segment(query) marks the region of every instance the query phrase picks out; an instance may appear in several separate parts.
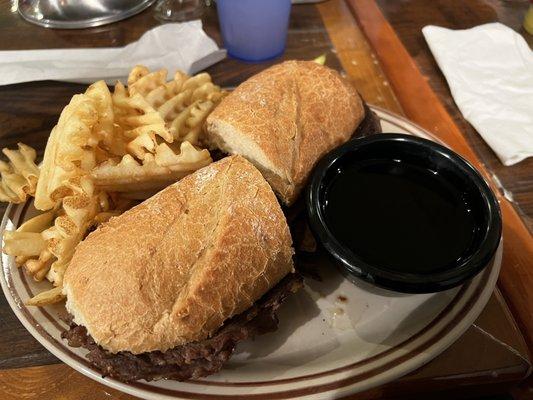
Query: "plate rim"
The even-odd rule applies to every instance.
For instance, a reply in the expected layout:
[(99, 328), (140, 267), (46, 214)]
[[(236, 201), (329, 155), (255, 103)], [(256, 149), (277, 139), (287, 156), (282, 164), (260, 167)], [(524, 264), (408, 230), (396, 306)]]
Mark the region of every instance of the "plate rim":
[[(230, 383), (200, 380), (187, 382), (202, 386), (211, 386), (256, 389), (266, 386), (278, 387), (297, 382), (314, 380), (333, 375), (331, 382), (305, 386), (305, 390), (284, 388), (280, 391), (249, 393), (244, 396), (248, 398), (268, 398), (275, 393), (277, 398), (302, 398), (301, 393), (307, 398), (322, 398), (326, 396), (353, 393), (388, 382), (408, 373), (430, 361), (458, 339), (474, 321), (484, 308), (493, 291), (501, 264), (502, 244), (500, 244), (497, 254), (489, 267), (477, 276), (484, 277), (486, 281), (483, 285), (478, 281), (476, 288), (477, 296), (472, 295), (469, 299), (473, 304), (465, 304), (466, 313), (460, 316), (457, 324), (439, 338), (417, 354), (400, 362), (394, 367), (377, 373), (365, 379), (353, 382), (360, 374), (350, 375), (357, 363), (353, 366), (349, 365), (298, 377), (262, 382), (240, 382)], [(184, 399), (198, 398), (217, 399), (228, 395), (212, 395), (205, 393), (183, 392), (179, 390), (163, 388), (142, 381), (127, 384), (108, 378), (102, 378), (98, 372), (92, 368), (86, 359), (75, 360), (81, 357), (73, 352), (64, 350), (67, 346), (62, 345), (42, 327), (36, 328), (28, 317), (34, 320), (39, 325), (26, 307), (17, 300), (8, 281), (10, 266), (3, 262), (7, 256), (1, 254), (2, 274), (0, 281), (5, 296), (11, 308), (26, 329), (49, 351), (67, 365), (95, 381), (133, 395), (156, 399), (177, 398), (176, 394)], [(438, 142), (444, 143), (434, 135), (403, 117), (377, 106), (370, 106), (380, 119), (398, 126), (411, 134), (428, 137)], [(16, 207), (12, 204), (8, 204), (0, 228), (3, 232), (6, 226), (8, 217)], [(459, 295), (459, 291), (446, 307), (447, 308)], [(230, 398), (238, 398), (241, 394), (234, 393)], [(391, 349), (401, 348), (403, 342)], [(471, 285), (472, 280), (461, 288)], [(438, 316), (427, 325), (431, 325)], [(419, 333), (415, 333), (407, 341)], [(381, 356), (385, 351), (375, 356)], [(337, 382), (343, 382), (340, 387)], [(420, 332), (425, 331), (425, 326)], [(360, 361), (367, 361), (371, 358)]]

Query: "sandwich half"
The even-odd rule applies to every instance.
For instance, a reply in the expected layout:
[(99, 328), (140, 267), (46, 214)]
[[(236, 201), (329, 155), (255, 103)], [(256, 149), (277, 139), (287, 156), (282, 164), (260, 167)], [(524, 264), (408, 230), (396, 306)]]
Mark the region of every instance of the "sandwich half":
[(287, 205), (292, 205), (305, 185), (313, 167), (320, 158), (332, 149), (349, 140), (365, 116), (364, 103), (355, 89), (334, 70), (310, 61), (288, 61), (269, 68), (245, 81), (226, 97), (207, 118), (205, 140), (209, 146), (230, 154), (240, 154), (252, 162), (262, 173), (279, 197)]
[(93, 232), (79, 245), (64, 277), (64, 289), (67, 296), (66, 306), (72, 318), (71, 328), (63, 334), (72, 346), (86, 346), (90, 351), (88, 357), (103, 374), (124, 380), (172, 378), (180, 380), (204, 376), (219, 370), (232, 353), (238, 341), (275, 329), (277, 325), (275, 311), (285, 297), (301, 287), (301, 279), (294, 273), (292, 241), (285, 217), (272, 190), (256, 168), (241, 156), (230, 156), (203, 168), (168, 187), (146, 201), (103, 225)]

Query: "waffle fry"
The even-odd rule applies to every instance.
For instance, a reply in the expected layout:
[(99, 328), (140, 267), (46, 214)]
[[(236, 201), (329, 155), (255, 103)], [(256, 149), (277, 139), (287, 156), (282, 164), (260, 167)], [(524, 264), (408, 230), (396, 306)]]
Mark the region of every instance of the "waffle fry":
[(77, 246), (92, 228), (126, 211), (140, 198), (177, 180), (212, 162), (209, 151), (198, 147), (205, 119), (226, 93), (212, 83), (209, 75), (204, 73), (192, 77), (179, 71), (167, 83), (167, 70), (151, 71), (139, 65), (130, 72), (127, 88), (118, 81), (112, 94), (103, 80), (92, 84), (85, 93), (74, 96), (62, 112), (48, 139), (41, 171), (35, 166), (36, 151), (20, 143), (17, 151), (3, 150), (10, 162), (0, 162), (0, 200), (23, 202), (31, 195), (35, 195), (35, 207), (45, 212), (27, 221), (14, 232), (4, 232), (4, 252), (15, 257), (16, 264), (24, 266), (25, 271), (36, 280), (48, 279), (55, 287), (28, 300), (27, 305), (41, 306), (61, 301), (64, 297), (62, 290), (63, 277)]
[(129, 94), (132, 96), (138, 93), (143, 97), (153, 90), (166, 84), (167, 74), (167, 70), (163, 69), (151, 73), (147, 67), (140, 65), (138, 65), (133, 68), (128, 77), (127, 81)]
[(12, 231), (14, 232), (6, 231), (4, 235), (4, 251), (8, 254), (20, 256), (26, 258), (38, 256), (46, 249), (46, 243), (42, 237), (41, 233)]
[(19, 232), (41, 232), (51, 226), (53, 220), (55, 215), (55, 211), (53, 210), (51, 211), (45, 212), (34, 217), (24, 222), (16, 231)]
[[(62, 284), (62, 277), (78, 243), (83, 239), (99, 209), (96, 195), (88, 173), (96, 164), (98, 158), (108, 159), (109, 151), (98, 147), (100, 145), (114, 149), (111, 139), (114, 132), (114, 119), (111, 96), (104, 82), (97, 82), (89, 88), (85, 94), (75, 95), (67, 107), (63, 111), (49, 138), (44, 157), (40, 180), (37, 185), (35, 207), (42, 210), (53, 210), (31, 220), (30, 228), (24, 225), (19, 228), (22, 232), (5, 233), (6, 238), (25, 244), (26, 249), (7, 248), (6, 252), (16, 255), (16, 262), (23, 262), (26, 271), (37, 280), (48, 279), (60, 288)], [(41, 293), (36, 299), (31, 299), (29, 304), (43, 305), (48, 302), (61, 300), (62, 296), (47, 296)], [(19, 240), (26, 235), (26, 242)], [(36, 232), (23, 232), (30, 229)], [(34, 244), (31, 249), (29, 243)], [(48, 216), (53, 213), (53, 217)]]
[(44, 292), (42, 292), (32, 298), (26, 302), (27, 305), (34, 306), (43, 306), (59, 302), (63, 300), (65, 296), (62, 292), (62, 287), (56, 287)]
[(209, 152), (205, 149), (199, 150), (187, 142), (183, 142), (180, 147), (179, 154), (165, 143), (158, 145), (154, 155), (147, 156), (142, 164), (129, 155), (124, 156), (120, 161), (110, 160), (97, 166), (92, 172), (93, 181), (98, 188), (102, 190), (117, 192), (139, 191), (159, 189), (175, 181), (212, 162)]
[(89, 86), (85, 94), (93, 100), (97, 111), (98, 117), (96, 124), (91, 128), (95, 135), (95, 139), (98, 140), (98, 147), (95, 147), (97, 161), (107, 159), (112, 156), (121, 156), (126, 153), (125, 142), (115, 129), (115, 119), (113, 105), (112, 95), (104, 81), (99, 81)]
[(129, 153), (142, 160), (146, 153), (154, 151), (157, 144), (156, 135), (166, 142), (172, 142), (174, 139), (166, 127), (165, 122), (158, 113), (141, 95), (137, 93), (132, 96), (129, 95), (126, 88), (120, 82), (115, 85), (115, 89), (112, 97), (115, 115), (115, 119), (120, 137), (124, 140), (128, 142), (125, 147)]
[[(84, 189), (91, 188), (92, 184), (88, 185), (84, 183), (83, 185), (77, 184), (69, 184), (71, 190), (76, 193), (63, 199), (61, 208), (43, 213), (25, 222), (14, 232), (5, 231), (4, 236), (4, 253), (16, 256), (16, 263), (24, 265), (26, 272), (39, 282), (46, 277), (55, 284), (60, 286), (62, 281), (62, 275), (72, 256), (76, 245), (82, 240), (96, 212), (91, 213), (94, 208), (95, 198), (88, 196)], [(56, 219), (57, 213), (61, 213)], [(44, 301), (42, 297), (40, 302)]]
[(72, 194), (71, 188), (64, 184), (71, 179), (79, 177), (82, 172), (91, 170), (96, 164), (95, 152), (91, 149), (98, 143), (97, 137), (92, 131), (98, 121), (98, 110), (94, 100), (85, 94), (74, 95), (61, 114), (58, 123), (51, 132), (45, 151), (41, 174), (35, 196), (35, 207), (40, 210), (48, 210), (52, 208), (63, 198)]
[(52, 210), (38, 215), (23, 223), (15, 232), (5, 231), (3, 236), (4, 242), (3, 251), (9, 255), (15, 256), (17, 265), (23, 265), (28, 273), (37, 280), (42, 280), (46, 274), (51, 264), (51, 256), (47, 250), (47, 244), (41, 233), (50, 227), (55, 216), (55, 210)]
[[(138, 66), (132, 70), (128, 79), (128, 92), (130, 96), (142, 96), (148, 104), (160, 114), (164, 121), (174, 140), (182, 139), (187, 136), (190, 142), (195, 145), (198, 143), (199, 135), (207, 114), (202, 114), (205, 118), (194, 118), (189, 120), (188, 124), (184, 124), (192, 110), (211, 110), (226, 94), (217, 86), (212, 83), (211, 78), (206, 72), (191, 77), (180, 71), (176, 72), (172, 81), (166, 82), (167, 70), (162, 70), (150, 73), (146, 67)], [(165, 139), (169, 143), (173, 141)], [(201, 114), (196, 112), (196, 116)]]
[(198, 143), (199, 141), (201, 132), (203, 128), (203, 124), (209, 114), (214, 108), (216, 104), (209, 100), (203, 102), (197, 101), (191, 105), (191, 106), (184, 114), (183, 118), (176, 118), (173, 122), (171, 130), (175, 136), (182, 140), (188, 141), (192, 143)]
[(12, 232), (8, 231), (4, 232), (4, 252), (10, 255), (27, 258), (32, 257), (39, 256), (42, 251), (46, 248), (46, 244), (41, 234), (44, 230), (51, 226), (54, 215), (54, 211), (49, 211), (32, 218), (21, 225), (17, 230)]
[(142, 191), (159, 189), (211, 162), (208, 150), (200, 151), (193, 146), (199, 142), (205, 118), (223, 97), (225, 93), (212, 83), (209, 75), (204, 73), (191, 77), (179, 71), (174, 75), (174, 79), (167, 82), (167, 70), (151, 72), (145, 67), (137, 66), (131, 72), (128, 79), (128, 88), (118, 82), (112, 96), (116, 124), (121, 137), (127, 141), (126, 148), (128, 154), (121, 157), (114, 157), (98, 165), (92, 173), (95, 183), (99, 189), (110, 191)]
[(24, 262), (24, 267), (27, 272), (37, 281), (41, 281), (45, 278), (49, 271), (51, 266), (55, 259), (53, 255), (47, 250), (42, 251), (37, 259), (31, 258)]
[(2, 151), (10, 162), (0, 161), (0, 172), (1, 176), (0, 185), (0, 201), (12, 202), (18, 204), (26, 201), (28, 197), (35, 194), (39, 175), (39, 170), (35, 163), (36, 153), (34, 149), (21, 143), (18, 143), (18, 150), (12, 150), (5, 148)]
[(56, 218), (52, 227), (44, 231), (42, 234), (47, 243), (47, 248), (56, 258), (47, 274), (47, 278), (57, 286), (61, 285), (64, 272), (74, 253), (76, 245), (82, 241), (91, 225), (94, 218), (99, 210), (98, 197), (94, 192), (93, 184), (91, 180), (87, 175), (83, 177), (70, 180), (67, 185), (73, 194), (63, 198), (61, 208), (64, 213)]

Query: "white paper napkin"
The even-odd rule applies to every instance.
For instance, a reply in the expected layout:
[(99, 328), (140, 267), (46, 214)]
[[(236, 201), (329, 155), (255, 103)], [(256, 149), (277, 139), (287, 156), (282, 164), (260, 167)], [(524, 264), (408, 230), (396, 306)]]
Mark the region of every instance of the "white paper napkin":
[(138, 64), (142, 64), (153, 70), (166, 67), (172, 74), (177, 69), (191, 73), (195, 73), (223, 59), (227, 51), (219, 49), (215, 42), (204, 33), (200, 19), (192, 22), (168, 24), (158, 26), (146, 32), (139, 40), (124, 47), (113, 48), (54, 49), (40, 50), (0, 51), (0, 85), (4, 85), (31, 81), (54, 80), (88, 83), (104, 79), (110, 84), (119, 79), (124, 82), (131, 68)]
[(425, 38), (450, 87), (454, 99), (465, 119), (469, 121), (498, 156), (504, 165), (512, 165), (528, 157), (533, 156), (533, 54), (524, 39), (513, 30), (499, 23), (491, 23), (464, 30), (454, 30), (433, 26), (427, 26), (422, 29)]

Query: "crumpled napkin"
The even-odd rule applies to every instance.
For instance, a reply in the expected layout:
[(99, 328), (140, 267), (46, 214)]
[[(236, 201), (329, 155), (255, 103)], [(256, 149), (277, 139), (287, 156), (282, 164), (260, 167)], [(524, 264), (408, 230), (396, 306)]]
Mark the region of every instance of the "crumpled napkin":
[(131, 68), (138, 64), (143, 64), (152, 70), (166, 68), (172, 73), (178, 69), (193, 74), (225, 58), (226, 51), (218, 48), (217, 44), (203, 32), (201, 20), (161, 25), (146, 32), (139, 40), (124, 47), (112, 48), (53, 49), (42, 50), (0, 51), (0, 85), (4, 85), (31, 81), (50, 80), (90, 83), (103, 78), (111, 85), (118, 79), (125, 81)]
[(469, 121), (506, 166), (512, 165), (528, 157), (533, 156), (533, 53), (520, 35), (511, 29), (499, 23), (491, 23), (464, 30), (453, 30), (435, 26), (426, 26), (421, 30), (438, 64), (446, 78), (455, 101), (465, 119)]

